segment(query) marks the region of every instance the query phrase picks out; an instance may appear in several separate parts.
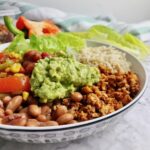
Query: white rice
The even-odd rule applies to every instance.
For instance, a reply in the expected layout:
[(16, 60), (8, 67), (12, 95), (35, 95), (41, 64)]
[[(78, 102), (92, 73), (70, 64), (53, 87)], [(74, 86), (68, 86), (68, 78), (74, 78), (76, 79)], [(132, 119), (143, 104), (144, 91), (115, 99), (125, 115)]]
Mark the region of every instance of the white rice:
[(119, 71), (123, 72), (127, 72), (130, 71), (131, 62), (127, 61), (125, 53), (122, 52), (117, 50), (117, 49), (110, 47), (102, 46), (100, 47), (88, 47), (83, 49), (81, 53), (77, 56), (80, 62), (94, 66), (92, 65), (96, 66), (103, 65), (110, 69), (114, 73)]

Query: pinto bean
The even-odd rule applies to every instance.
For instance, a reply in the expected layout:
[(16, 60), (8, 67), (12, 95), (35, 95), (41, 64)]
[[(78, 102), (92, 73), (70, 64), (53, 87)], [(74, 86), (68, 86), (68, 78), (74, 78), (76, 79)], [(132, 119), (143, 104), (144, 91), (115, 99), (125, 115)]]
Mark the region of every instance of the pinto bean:
[(55, 121), (48, 121), (46, 122), (42, 122), (41, 121), (40, 126), (58, 126), (58, 123)]
[(36, 117), (40, 115), (41, 113), (41, 109), (42, 108), (38, 107), (38, 105), (30, 105), (28, 108), (28, 112), (31, 116)]
[(0, 108), (3, 108), (4, 107), (3, 102), (4, 101), (0, 100)]
[(67, 122), (67, 124), (73, 124), (78, 122), (75, 120), (69, 120), (71, 121)]
[(50, 110), (49, 106), (45, 105), (41, 107), (41, 114), (47, 115), (51, 113), (51, 108)]
[(28, 114), (28, 107), (26, 107), (22, 109), (19, 111), (20, 114), (24, 114), (28, 120), (30, 118), (32, 117)]
[(3, 117), (2, 123), (4, 124), (13, 125), (20, 126), (24, 126), (26, 124), (27, 120), (26, 116), (23, 114), (14, 114), (7, 116)]
[(10, 115), (14, 113), (13, 112), (11, 109), (7, 109), (5, 112), (6, 115)]
[(26, 107), (22, 109), (18, 112), (21, 113), (28, 113), (28, 108)]
[(22, 96), (15, 96), (15, 98), (14, 96), (8, 104), (6, 108), (6, 110), (9, 109), (13, 111), (14, 113), (15, 111), (15, 110), (21, 106), (22, 100)]
[(40, 125), (40, 121), (39, 123), (36, 119), (28, 119), (27, 124), (26, 122), (26, 126), (35, 127), (39, 126)]
[(4, 111), (1, 107), (0, 110), (0, 118), (4, 116)]
[(12, 98), (9, 96), (5, 96), (2, 100), (5, 105), (6, 105), (10, 102)]
[(17, 118), (13, 120), (8, 124), (12, 125), (21, 126), (25, 126), (27, 121), (27, 118), (25, 117), (20, 117), (22, 118)]
[(56, 121), (61, 125), (66, 124), (70, 121), (74, 119), (74, 116), (72, 114), (68, 113), (65, 114), (60, 116)]
[(58, 105), (56, 108), (55, 113), (54, 111), (54, 116), (57, 118), (64, 114), (68, 112), (67, 107), (64, 105)]
[(47, 121), (47, 117), (46, 116), (41, 114), (41, 116), (40, 114), (37, 118), (38, 121), (43, 122)]
[(2, 124), (2, 118), (0, 118), (0, 124)]
[(79, 102), (83, 99), (83, 95), (82, 94), (78, 92), (75, 92), (71, 94), (71, 99), (76, 102)]

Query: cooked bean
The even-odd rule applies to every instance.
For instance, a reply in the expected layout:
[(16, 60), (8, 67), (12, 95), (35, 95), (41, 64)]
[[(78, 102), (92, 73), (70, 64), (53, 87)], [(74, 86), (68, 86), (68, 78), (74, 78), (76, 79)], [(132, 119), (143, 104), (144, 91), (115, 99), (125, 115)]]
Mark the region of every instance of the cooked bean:
[(14, 113), (13, 112), (11, 109), (7, 109), (5, 112), (6, 115), (10, 115)]
[(58, 123), (55, 121), (49, 121), (45, 122), (41, 122), (40, 126), (58, 126)]
[(56, 120), (60, 125), (65, 124), (66, 124), (70, 121), (74, 119), (74, 116), (71, 114), (69, 113), (67, 113), (61, 116)]
[(18, 112), (23, 109), (23, 106), (19, 106), (16, 111)]
[(28, 113), (28, 108), (26, 107), (22, 109), (18, 112), (21, 113)]
[(31, 62), (31, 63), (27, 65), (24, 69), (25, 69), (25, 73), (29, 74), (32, 73), (33, 69), (34, 69), (35, 63)]
[(17, 118), (9, 122), (10, 125), (23, 126), (25, 126), (27, 122), (27, 120), (26, 116), (22, 116), (19, 118)]
[(28, 112), (31, 116), (36, 117), (41, 114), (41, 108), (36, 105), (30, 105), (28, 108)]
[(51, 113), (51, 109), (46, 105), (45, 105), (41, 107), (41, 114), (47, 115)]
[(41, 114), (41, 116), (40, 114), (37, 118), (38, 121), (43, 122), (47, 121), (47, 117), (46, 116)]
[(4, 111), (1, 107), (0, 110), (0, 118), (4, 116)]
[(50, 54), (46, 52), (42, 52), (42, 54), (41, 55), (43, 59), (47, 57), (52, 57), (52, 55), (50, 55)]
[(66, 106), (69, 106), (71, 103), (71, 98), (64, 98), (62, 104)]
[(2, 100), (5, 105), (6, 105), (10, 102), (12, 98), (9, 96), (5, 96)]
[(36, 53), (33, 57), (33, 61), (36, 62), (43, 57), (41, 55), (40, 53)]
[(23, 67), (25, 68), (31, 63), (33, 62), (31, 61), (26, 60), (26, 61), (23, 62)]
[(2, 118), (0, 118), (0, 124), (2, 124)]
[(56, 108), (55, 112), (54, 113), (55, 117), (57, 118), (62, 115), (68, 112), (67, 107), (64, 105), (58, 105)]
[(23, 114), (27, 117), (25, 118), (29, 118), (28, 119), (32, 117), (28, 114), (28, 108), (26, 107), (22, 109), (18, 112), (21, 114)]
[(4, 101), (0, 100), (0, 108), (3, 108), (4, 107), (3, 102)]
[(67, 122), (67, 124), (73, 124), (78, 122), (75, 120), (69, 120), (71, 121)]
[(3, 117), (2, 123), (5, 124), (11, 125), (24, 126), (25, 125), (27, 120), (25, 115), (23, 114), (13, 114)]
[(28, 119), (27, 124), (26, 122), (26, 126), (35, 127), (39, 126), (41, 124), (35, 119)]
[(76, 102), (80, 102), (83, 98), (82, 94), (78, 92), (75, 92), (71, 94), (71, 99)]
[(15, 96), (15, 98), (14, 96), (8, 104), (6, 108), (6, 110), (9, 109), (13, 111), (14, 113), (16, 109), (19, 108), (20, 104), (21, 106), (22, 100), (22, 96)]
[(37, 51), (33, 50), (31, 50), (27, 52), (24, 54), (24, 60), (31, 60), (32, 61), (35, 54), (37, 54)]

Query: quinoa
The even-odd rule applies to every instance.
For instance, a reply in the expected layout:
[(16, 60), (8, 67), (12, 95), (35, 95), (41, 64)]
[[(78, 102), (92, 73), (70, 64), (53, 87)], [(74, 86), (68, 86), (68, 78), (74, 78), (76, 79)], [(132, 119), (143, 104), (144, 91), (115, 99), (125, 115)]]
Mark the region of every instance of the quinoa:
[(79, 54), (78, 54), (77, 58), (81, 63), (88, 64), (94, 66), (100, 66), (102, 65), (106, 67), (111, 70), (112, 73), (115, 73), (119, 71), (124, 73), (130, 71), (130, 68), (131, 64), (126, 58), (126, 54), (112, 47), (100, 46), (102, 47), (89, 47), (82, 49), (81, 53)]

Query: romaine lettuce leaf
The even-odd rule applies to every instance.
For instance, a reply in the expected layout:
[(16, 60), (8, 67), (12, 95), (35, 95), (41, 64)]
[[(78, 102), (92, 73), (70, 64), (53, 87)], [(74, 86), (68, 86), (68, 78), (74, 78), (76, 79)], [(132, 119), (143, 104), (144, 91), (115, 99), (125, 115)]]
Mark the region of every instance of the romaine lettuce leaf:
[(113, 29), (112, 29), (109, 27), (101, 25), (96, 25), (92, 27), (91, 28), (84, 32), (72, 32), (72, 34), (80, 37), (87, 40), (92, 40), (100, 42), (105, 42), (103, 43), (112, 44), (110, 45), (115, 46), (129, 52), (137, 57), (142, 58), (146, 56), (150, 53), (150, 48), (137, 38), (131, 34), (130, 33), (120, 34), (116, 31)]
[(27, 51), (32, 49), (37, 50), (42, 52), (57, 53), (58, 51), (62, 51), (66, 52), (68, 48), (69, 49), (76, 51), (80, 51), (84, 46), (85, 48), (85, 40), (79, 37), (72, 34), (66, 32), (66, 33), (61, 32), (61, 33), (58, 34), (54, 36), (40, 36), (32, 35), (29, 40), (30, 41), (26, 41), (26, 40), (23, 35), (17, 35), (13, 41), (5, 51), (7, 52), (11, 52), (12, 51), (22, 55)]
[(56, 36), (38, 36), (32, 35), (30, 38), (30, 44), (33, 48), (34, 49), (39, 51), (44, 52), (54, 53), (61, 50), (65, 50), (65, 49), (64, 45), (60, 42)]
[(25, 53), (25, 52), (31, 48), (31, 47), (28, 41), (26, 40), (25, 39), (23, 35), (17, 35), (14, 39), (12, 43), (11, 41), (11, 44), (3, 51), (8, 52), (13, 52), (17, 53), (21, 55)]
[(62, 33), (58, 33), (56, 36), (59, 41), (59, 42), (63, 44), (65, 48), (66, 49), (70, 48), (76, 51), (80, 51), (84, 46), (85, 48), (85, 40), (81, 38), (78, 36), (76, 36), (68, 32), (60, 32)]

